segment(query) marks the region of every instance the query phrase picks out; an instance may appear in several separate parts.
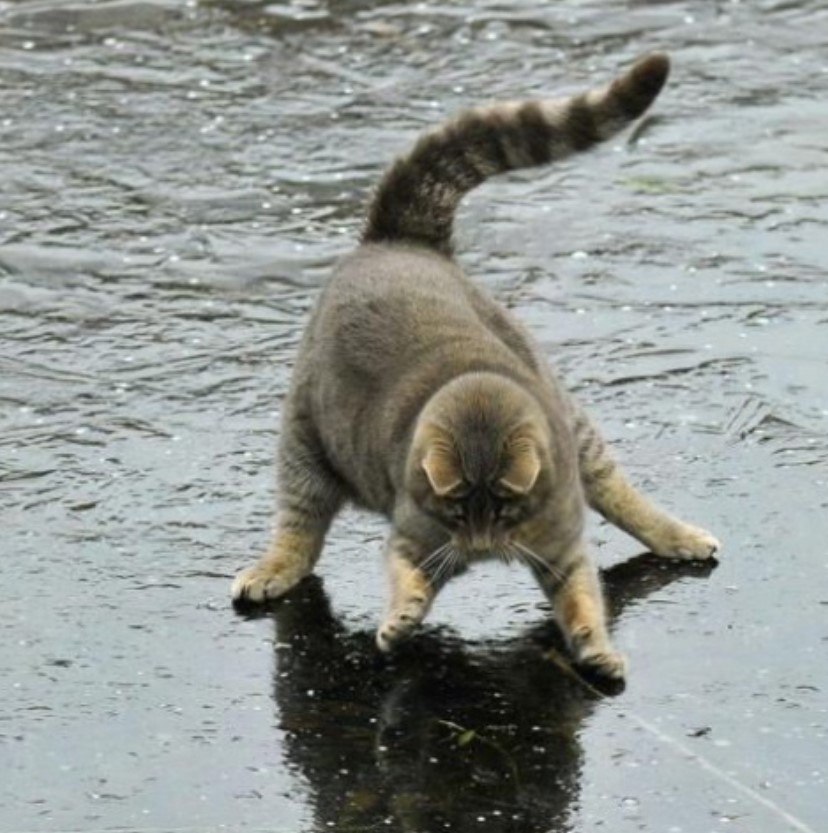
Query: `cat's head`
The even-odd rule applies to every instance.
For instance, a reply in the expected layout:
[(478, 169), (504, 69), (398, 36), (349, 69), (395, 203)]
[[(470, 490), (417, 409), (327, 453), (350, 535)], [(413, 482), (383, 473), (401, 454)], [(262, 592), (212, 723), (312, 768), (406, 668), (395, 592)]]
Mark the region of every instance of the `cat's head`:
[(419, 417), (409, 455), (407, 474), (407, 490), (419, 507), (447, 529), (458, 547), (468, 552), (505, 552), (513, 531), (536, 516), (546, 502), (552, 479), (548, 426), (538, 403), (530, 393), (511, 380), (490, 373), (475, 373), (459, 377), (442, 388), (428, 403)]

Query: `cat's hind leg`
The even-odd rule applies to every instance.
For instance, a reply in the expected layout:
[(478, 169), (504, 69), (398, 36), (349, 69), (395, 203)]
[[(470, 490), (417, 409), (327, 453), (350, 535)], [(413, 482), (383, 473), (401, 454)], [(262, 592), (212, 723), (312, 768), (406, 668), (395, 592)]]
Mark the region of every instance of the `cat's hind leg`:
[(390, 597), (387, 612), (376, 634), (376, 643), (381, 651), (388, 652), (399, 642), (410, 636), (426, 615), (436, 594), (436, 588), (431, 576), (420, 566), (424, 556), (419, 545), (398, 533), (392, 533), (388, 542), (386, 556), (390, 587)]
[(344, 498), (340, 484), (319, 458), (305, 451), (297, 444), (289, 441), (284, 443), (280, 457), (280, 494), (274, 534), (269, 548), (257, 563), (241, 571), (233, 582), (231, 594), (234, 601), (258, 603), (277, 598), (287, 592), (311, 572), (320, 555), (326, 533)]
[(582, 412), (576, 421), (575, 430), (578, 444), (581, 478), (588, 504), (611, 522), (640, 541), (654, 553), (666, 557), (696, 560), (710, 559), (720, 548), (720, 542), (708, 531), (677, 519), (657, 506), (631, 485), (623, 471), (613, 458), (600, 434)]

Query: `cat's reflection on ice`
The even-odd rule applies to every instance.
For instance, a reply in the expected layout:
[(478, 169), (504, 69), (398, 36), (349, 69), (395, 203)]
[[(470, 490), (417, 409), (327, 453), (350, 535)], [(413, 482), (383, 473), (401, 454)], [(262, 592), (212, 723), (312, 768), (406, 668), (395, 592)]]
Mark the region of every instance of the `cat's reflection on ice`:
[[(600, 694), (548, 657), (565, 655), (554, 625), (545, 622), (508, 641), (472, 644), (438, 629), (425, 630), (388, 660), (379, 657), (371, 631), (350, 629), (335, 617), (320, 579), (312, 576), (262, 614), (272, 618), (275, 625), (274, 697), (280, 726), (285, 732), (285, 761), (306, 791), (314, 831), (404, 831), (408, 833), (435, 833), (442, 830), (546, 832), (567, 829), (577, 798), (584, 754), (577, 738), (584, 720), (600, 702)], [(640, 556), (603, 573), (610, 621), (617, 620), (627, 606), (680, 578), (707, 575), (711, 568)]]

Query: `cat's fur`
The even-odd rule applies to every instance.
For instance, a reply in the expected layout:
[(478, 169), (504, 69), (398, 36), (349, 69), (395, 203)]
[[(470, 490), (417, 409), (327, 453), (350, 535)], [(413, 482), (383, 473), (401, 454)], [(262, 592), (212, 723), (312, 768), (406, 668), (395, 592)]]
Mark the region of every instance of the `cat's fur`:
[(565, 100), (507, 103), (471, 110), (427, 134), (386, 173), (373, 200), (361, 246), (338, 265), (308, 324), (285, 406), (279, 459), (280, 491), (275, 536), (266, 556), (235, 578), (233, 599), (257, 602), (282, 595), (313, 570), (331, 520), (346, 500), (384, 514), (393, 522), (386, 552), (391, 583), (391, 603), (376, 640), (385, 651), (421, 622), (442, 583), (473, 560), (493, 555), (528, 564), (550, 600), (577, 662), (611, 678), (624, 676), (624, 660), (608, 642), (600, 587), (583, 536), (585, 505), (589, 505), (661, 556), (709, 559), (719, 547), (715, 538), (664, 513), (631, 486), (582, 409), (560, 385), (524, 327), (465, 276), (450, 254), (454, 212), (463, 195), (495, 173), (551, 162), (607, 138), (643, 113), (660, 91), (670, 68), (666, 57), (655, 53), (641, 60), (608, 87)]

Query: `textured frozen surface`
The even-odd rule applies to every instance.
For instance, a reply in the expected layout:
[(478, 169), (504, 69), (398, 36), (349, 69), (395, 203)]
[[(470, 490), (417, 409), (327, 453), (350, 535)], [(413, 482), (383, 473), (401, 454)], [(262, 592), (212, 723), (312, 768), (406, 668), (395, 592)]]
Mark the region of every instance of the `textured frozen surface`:
[[(828, 643), (828, 150), (828, 11), (822, 2), (630, 2), (302, 3), (32, 0), (0, 3), (0, 803), (0, 831), (435, 831), (770, 833), (826, 830)], [(229, 608), (229, 578), (267, 542), (278, 412), (305, 314), (335, 257), (350, 247), (378, 170), (424, 126), (469, 102), (577, 89), (608, 77), (651, 47), (673, 56), (673, 78), (640, 136), (559, 167), (488, 185), (467, 200), (459, 225), (463, 263), (525, 320), (616, 445), (636, 480), (678, 513), (713, 530), (726, 545), (717, 570), (663, 569), (645, 559), (607, 572), (617, 640), (632, 660), (629, 687), (616, 699), (599, 699), (544, 652), (555, 640), (528, 575), (492, 566), (465, 575), (440, 598), (425, 632), (390, 666), (378, 666), (370, 641), (382, 605), (381, 522), (351, 513), (336, 526), (316, 579), (266, 617), (242, 619)], [(636, 543), (597, 523), (591, 533), (603, 568), (622, 564), (637, 553)]]

